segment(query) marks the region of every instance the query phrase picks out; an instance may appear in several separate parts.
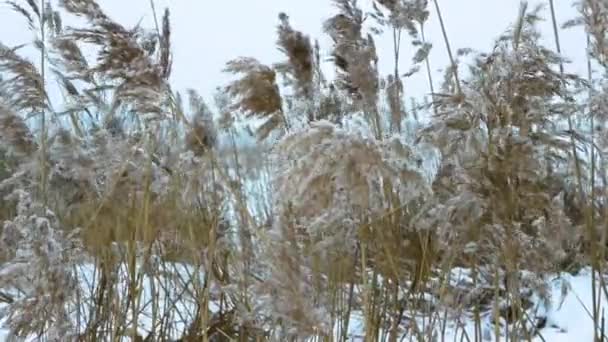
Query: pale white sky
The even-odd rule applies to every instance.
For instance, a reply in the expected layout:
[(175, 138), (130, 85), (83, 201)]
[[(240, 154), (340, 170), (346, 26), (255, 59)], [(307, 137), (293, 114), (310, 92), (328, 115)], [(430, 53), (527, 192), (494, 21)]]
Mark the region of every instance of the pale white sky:
[[(164, 7), (168, 6), (172, 14), (174, 57), (174, 70), (172, 81), (176, 89), (195, 88), (209, 101), (215, 88), (226, 83), (229, 77), (221, 72), (227, 60), (240, 56), (252, 56), (265, 63), (274, 63), (282, 58), (275, 45), (275, 28), (278, 21), (277, 14), (282, 11), (289, 15), (293, 26), (314, 38), (318, 38), (326, 54), (330, 47), (328, 38), (322, 33), (322, 21), (336, 12), (329, 0), (154, 0), (160, 16)], [(520, 0), (441, 0), (440, 3), (453, 50), (468, 47), (484, 51), (491, 49), (494, 39), (516, 19)], [(145, 27), (154, 28), (149, 0), (98, 0), (100, 4), (110, 16), (129, 27), (142, 20)], [(0, 8), (0, 40), (9, 45), (21, 44), (32, 40), (23, 21), (2, 4)], [(569, 71), (585, 73), (585, 37), (580, 29), (563, 32), (561, 37), (564, 53), (575, 62), (568, 67)], [(431, 16), (427, 28), (427, 38), (434, 46), (430, 56), (433, 69), (437, 70), (446, 66), (448, 61), (434, 7), (430, 6)], [(391, 39), (388, 34), (383, 38), (377, 39), (383, 74), (390, 73), (392, 66)], [(421, 96), (429, 91), (424, 73), (406, 80), (406, 96)], [(573, 0), (555, 0), (559, 23), (563, 22), (577, 15), (572, 6)], [(403, 72), (410, 68), (413, 51), (408, 42), (403, 41), (401, 68)], [(551, 24), (548, 19), (542, 25), (549, 46), (554, 47), (551, 32)], [(359, 0), (362, 6), (368, 7), (372, 0)], [(435, 77), (436, 83), (442, 78), (438, 72)], [(531, 5), (540, 1), (530, 1)], [(58, 0), (50, 0), (56, 4)]]

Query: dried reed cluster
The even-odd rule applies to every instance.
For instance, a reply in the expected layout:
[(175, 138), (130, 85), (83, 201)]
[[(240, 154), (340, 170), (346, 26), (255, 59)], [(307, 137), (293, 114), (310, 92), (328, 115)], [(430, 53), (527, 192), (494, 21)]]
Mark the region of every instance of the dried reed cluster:
[[(588, 78), (566, 72), (553, 1), (549, 1), (556, 48), (545, 47), (538, 26), (544, 9), (522, 3), (518, 17), (487, 54), (462, 48), (453, 56), (438, 0), (432, 0), (450, 60), (441, 92), (435, 92), (425, 27), (430, 14), (427, 0), (376, 0), (368, 14), (353, 0), (333, 0), (337, 10), (322, 26), (333, 42), (327, 54), (337, 73), (334, 80), (323, 75), (322, 47), (291, 25), (288, 14), (279, 13), (276, 43), (285, 60), (270, 65), (251, 57), (236, 57), (223, 70), (236, 78), (215, 95), (220, 118), (196, 91), (175, 92), (169, 84), (173, 65), (170, 14), (166, 9), (159, 21), (151, 0), (156, 29), (128, 28), (114, 21), (95, 0), (60, 0), (60, 7), (29, 1), (8, 3), (35, 35), (34, 50), (41, 58), (35, 62), (24, 57), (25, 46), (10, 47), (0, 44), (0, 218), (0, 320), (13, 337), (35, 337), (51, 340), (217, 341), (232, 340), (348, 340), (354, 317), (360, 317), (365, 341), (438, 340), (448, 323), (473, 316), (476, 342), (489, 334), (520, 341), (540, 332), (529, 323), (531, 291), (542, 297), (544, 273), (576, 270), (589, 264), (594, 274), (606, 273), (606, 186), (606, 84), (608, 28), (606, 0), (578, 1), (579, 16), (564, 26), (584, 25), (589, 45)], [(431, 95), (429, 104), (406, 106), (407, 79), (425, 65)], [(376, 36), (392, 33), (394, 68), (388, 76), (380, 74)], [(262, 120), (255, 133), (259, 139), (255, 149), (239, 148), (240, 125), (254, 117)], [(600, 341), (600, 293), (607, 287), (593, 283), (591, 315)], [(402, 33), (407, 32), (414, 55), (409, 71), (401, 72)], [(454, 266), (469, 268), (473, 280), (463, 285), (450, 279)], [(65, 26), (62, 14), (84, 18), (84, 27)], [(64, 101), (48, 97), (53, 83), (58, 83)], [(491, 318), (491, 328), (482, 328), (481, 316)]]

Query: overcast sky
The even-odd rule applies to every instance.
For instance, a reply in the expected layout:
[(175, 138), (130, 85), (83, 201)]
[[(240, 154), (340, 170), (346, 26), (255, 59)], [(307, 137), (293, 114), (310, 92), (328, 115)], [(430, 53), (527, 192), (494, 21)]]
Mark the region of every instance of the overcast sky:
[[(336, 12), (329, 0), (154, 0), (160, 16), (164, 7), (169, 7), (172, 15), (174, 64), (172, 81), (176, 89), (195, 88), (209, 100), (216, 87), (225, 84), (228, 79), (221, 71), (226, 61), (239, 56), (252, 56), (265, 63), (275, 63), (283, 58), (275, 46), (277, 17), (278, 12), (286, 12), (291, 18), (292, 25), (314, 39), (318, 37), (325, 55), (330, 47), (328, 39), (322, 32), (322, 21)], [(450, 41), (454, 50), (467, 47), (484, 51), (491, 49), (494, 39), (514, 21), (518, 13), (519, 0), (440, 0), (441, 6)], [(141, 20), (144, 26), (153, 28), (152, 13), (149, 0), (98, 0), (100, 4), (111, 17), (128, 26), (132, 26)], [(4, 5), (0, 5), (0, 40), (9, 45), (14, 45), (31, 41), (31, 35), (27, 30), (23, 20), (14, 14)], [(569, 71), (585, 72), (585, 38), (581, 30), (562, 31), (562, 42), (564, 54), (573, 60), (573, 64), (568, 67)], [(436, 14), (431, 5), (431, 17), (427, 27), (427, 38), (434, 46), (430, 56), (433, 70), (437, 70), (446, 66), (448, 62)], [(392, 63), (391, 51), (392, 45), (390, 35), (377, 39), (383, 75), (390, 72)], [(408, 96), (420, 96), (428, 92), (428, 87), (424, 74), (419, 75), (407, 80), (406, 91)], [(556, 0), (558, 19), (561, 23), (577, 15), (572, 6), (573, 0)], [(413, 50), (404, 39), (401, 71), (409, 69)], [(548, 19), (542, 26), (549, 46), (554, 47), (551, 32), (551, 23)], [(360, 0), (360, 4), (367, 7), (372, 0)], [(434, 80), (441, 79), (438, 73)], [(539, 1), (529, 1), (533, 4)]]

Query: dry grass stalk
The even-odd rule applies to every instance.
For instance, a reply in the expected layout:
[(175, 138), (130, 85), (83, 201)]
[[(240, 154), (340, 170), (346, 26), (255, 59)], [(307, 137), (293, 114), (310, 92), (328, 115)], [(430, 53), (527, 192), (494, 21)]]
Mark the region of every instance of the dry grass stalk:
[(6, 107), (0, 105), (0, 129), (1, 135), (0, 142), (2, 142), (3, 148), (8, 148), (9, 151), (20, 157), (27, 157), (32, 155), (37, 149), (37, 145), (29, 128), (21, 117), (14, 113)]
[(190, 107), (193, 112), (194, 117), (189, 127), (185, 137), (187, 149), (193, 151), (196, 155), (201, 156), (215, 145), (216, 139), (214, 127), (213, 128), (212, 114), (207, 107), (202, 98), (195, 90), (189, 90)]
[(369, 34), (365, 37), (363, 33), (363, 13), (354, 0), (333, 0), (340, 13), (327, 20), (324, 25), (325, 30), (333, 40), (334, 45), (332, 53), (333, 60), (338, 72), (338, 78), (336, 82), (339, 88), (347, 93), (352, 99), (361, 104), (361, 108), (370, 118), (375, 130), (376, 137), (380, 139), (382, 130), (377, 106), (379, 83), (377, 67), (378, 58), (373, 37)]
[(313, 79), (314, 73), (313, 49), (310, 38), (292, 28), (289, 22), (289, 18), (284, 12), (279, 15), (280, 22), (278, 29), (278, 39), (277, 43), (279, 50), (285, 54), (288, 59), (287, 61), (276, 66), (277, 71), (287, 74), (292, 78), (298, 92), (298, 96), (309, 98), (313, 95)]
[(234, 74), (243, 74), (242, 78), (229, 85), (226, 89), (233, 97), (238, 98), (238, 100), (234, 107), (247, 113), (253, 115), (269, 116), (282, 110), (281, 97), (276, 81), (276, 72), (269, 67), (252, 58), (245, 58), (245, 57), (228, 62), (225, 71)]
[[(462, 89), (465, 101), (461, 103), (446, 102), (438, 108), (440, 120), (435, 122), (442, 127), (435, 143), (442, 149), (444, 159), (435, 184), (438, 199), (443, 202), (436, 217), (449, 217), (449, 230), (457, 226), (465, 231), (451, 236), (464, 239), (463, 245), (474, 243), (476, 254), (490, 257), (486, 262), (499, 264), (509, 274), (517, 271), (528, 254), (539, 253), (538, 260), (566, 260), (578, 241), (578, 234), (570, 236), (566, 233), (571, 224), (566, 214), (566, 203), (559, 193), (566, 190), (553, 170), (569, 166), (564, 163), (570, 151), (567, 135), (556, 132), (552, 124), (556, 113), (563, 113), (565, 108), (570, 108), (570, 102), (580, 80), (572, 75), (563, 75), (555, 71), (562, 58), (539, 45), (537, 28), (538, 11), (527, 12), (523, 10), (514, 29), (501, 37), (490, 55), (481, 55), (471, 69), (471, 78)], [(542, 270), (553, 266), (541, 263), (525, 267)], [(571, 115), (567, 109), (564, 115)], [(559, 232), (554, 235), (548, 231)]]
[(17, 52), (20, 47), (10, 48), (0, 43), (0, 71), (5, 75), (11, 75), (11, 77), (2, 80), (3, 93), (9, 97), (5, 101), (15, 109), (29, 112), (38, 111), (42, 109), (48, 109), (48, 96), (45, 89), (42, 77), (38, 69), (32, 62), (21, 56)]
[(581, 15), (581, 17), (566, 23), (566, 27), (577, 25), (584, 24), (585, 29), (591, 38), (591, 57), (593, 58), (605, 68), (608, 68), (608, 19), (606, 19), (608, 15), (608, 10), (606, 6), (606, 1), (602, 0), (584, 0), (580, 1), (577, 1), (576, 4)]
[(391, 120), (390, 120), (392, 132), (401, 133), (401, 124), (404, 113), (402, 100), (403, 88), (403, 83), (400, 78), (395, 79), (394, 75), (389, 75), (387, 78), (386, 93), (387, 101), (389, 105), (389, 109), (391, 114)]
[(171, 31), (170, 14), (169, 9), (166, 9), (163, 16), (162, 25), (162, 35), (160, 39), (160, 65), (162, 70), (161, 75), (162, 78), (168, 80), (171, 73), (172, 64), (171, 47)]
[(225, 71), (242, 77), (234, 81), (224, 89), (234, 99), (234, 103), (231, 107), (232, 110), (239, 110), (250, 116), (258, 116), (265, 117), (266, 121), (259, 130), (258, 135), (262, 139), (268, 136), (270, 132), (282, 126), (289, 128), (289, 124), (283, 111), (282, 104), (283, 100), (278, 86), (276, 82), (276, 72), (271, 68), (262, 64), (253, 58), (244, 57), (228, 62)]
[[(167, 50), (170, 46), (169, 41), (169, 31), (164, 27), (165, 32), (161, 38), (161, 56), (160, 61), (156, 61), (153, 55), (156, 45), (138, 29), (128, 30), (121, 25), (111, 20), (94, 0), (63, 0), (62, 5), (69, 13), (85, 18), (94, 27), (82, 29), (68, 28), (65, 38), (97, 45), (100, 49), (95, 65), (90, 68), (89, 72), (114, 82), (115, 99), (131, 104), (137, 112), (141, 114), (151, 113), (156, 118), (163, 116), (167, 93), (167, 87), (166, 82), (169, 76), (170, 68), (170, 58)], [(168, 26), (168, 11), (163, 20)]]

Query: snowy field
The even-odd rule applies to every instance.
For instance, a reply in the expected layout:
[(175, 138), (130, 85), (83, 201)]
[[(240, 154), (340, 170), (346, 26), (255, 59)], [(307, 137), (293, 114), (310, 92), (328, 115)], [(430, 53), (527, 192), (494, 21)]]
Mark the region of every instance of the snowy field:
[[(539, 328), (532, 340), (536, 342), (552, 342), (593, 341), (593, 332), (591, 282), (591, 272), (587, 268), (575, 276), (567, 274), (556, 276), (549, 280), (549, 296), (544, 296), (550, 300), (542, 300), (534, 294), (530, 297), (533, 304), (527, 312), (531, 322)], [(442, 334), (439, 328), (435, 333), (438, 341), (474, 341), (475, 331), (475, 325), (472, 316), (468, 314), (463, 314), (458, 319), (436, 324), (438, 328), (445, 325), (445, 330)], [(364, 325), (361, 313), (354, 312), (352, 316), (349, 331), (351, 341), (363, 341), (364, 331)], [(484, 313), (481, 318), (481, 331), (483, 341), (496, 341), (495, 335), (496, 331), (492, 321), (492, 313)], [(144, 337), (148, 329), (155, 323), (150, 320), (150, 308), (144, 307), (139, 331)], [(86, 287), (95, 275), (91, 268), (83, 268), (82, 286)], [(9, 335), (6, 329), (0, 328), (0, 342), (9, 341)], [(188, 300), (170, 303), (188, 311)], [(142, 303), (146, 303), (153, 294), (147, 285)], [(607, 307), (608, 301), (602, 295), (600, 313)], [(403, 341), (417, 341), (416, 336), (403, 336)], [(182, 268), (181, 272), (192, 272), (183, 266), (176, 266), (176, 268)], [(504, 324), (498, 330), (504, 335)], [(423, 319), (419, 318), (419, 327), (424, 324)], [(499, 340), (505, 340), (504, 336), (500, 336)], [(161, 304), (169, 301), (161, 300)], [(176, 321), (176, 326), (182, 324)], [(26, 341), (35, 341), (34, 338)]]

